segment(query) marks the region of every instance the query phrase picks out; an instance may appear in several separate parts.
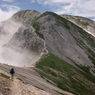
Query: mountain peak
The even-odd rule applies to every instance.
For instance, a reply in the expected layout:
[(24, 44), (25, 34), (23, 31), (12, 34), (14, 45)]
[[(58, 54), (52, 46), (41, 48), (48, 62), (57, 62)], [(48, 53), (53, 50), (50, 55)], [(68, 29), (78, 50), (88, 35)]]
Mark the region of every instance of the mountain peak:
[(30, 22), (40, 16), (42, 13), (38, 12), (35, 10), (24, 10), (20, 11), (14, 14), (12, 17), (14, 20), (24, 23), (26, 22)]

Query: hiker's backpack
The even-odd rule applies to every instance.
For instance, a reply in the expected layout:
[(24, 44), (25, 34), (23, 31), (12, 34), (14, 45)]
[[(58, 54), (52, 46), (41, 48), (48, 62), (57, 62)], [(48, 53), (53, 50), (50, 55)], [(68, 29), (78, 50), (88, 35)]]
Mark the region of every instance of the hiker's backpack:
[(12, 74), (16, 73), (14, 72), (14, 68), (12, 67), (10, 71), (11, 75)]

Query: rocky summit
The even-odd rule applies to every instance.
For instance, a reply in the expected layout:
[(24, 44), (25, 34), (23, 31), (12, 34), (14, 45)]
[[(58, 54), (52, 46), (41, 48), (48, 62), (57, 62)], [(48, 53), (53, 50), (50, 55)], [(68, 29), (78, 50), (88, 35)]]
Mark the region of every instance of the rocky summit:
[[(63, 15), (59, 15), (52, 12), (49, 12), (41, 13), (34, 10), (26, 10), (24, 11), (20, 11), (15, 14), (9, 19), (6, 21), (0, 23), (0, 61), (1, 63), (5, 63), (9, 65), (19, 66), (23, 67), (24, 66), (34, 66), (34, 68), (40, 75), (40, 76), (51, 84), (61, 89), (76, 95), (94, 95), (95, 93), (94, 88), (95, 90), (95, 22), (87, 18), (77, 16)], [(62, 95), (62, 93), (59, 93), (59, 95)]]

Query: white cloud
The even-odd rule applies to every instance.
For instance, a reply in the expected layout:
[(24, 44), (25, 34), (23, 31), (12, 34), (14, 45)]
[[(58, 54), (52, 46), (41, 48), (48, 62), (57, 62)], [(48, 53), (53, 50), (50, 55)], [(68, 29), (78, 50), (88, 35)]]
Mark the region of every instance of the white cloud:
[(13, 0), (2, 0), (8, 2), (13, 2)]
[(21, 9), (17, 6), (6, 5), (2, 5), (3, 8), (7, 8), (8, 11), (1, 10), (3, 9), (1, 7), (0, 10), (0, 22), (3, 21), (7, 20), (9, 18), (15, 13)]
[(46, 5), (50, 6), (51, 10), (52, 11), (53, 11), (59, 14), (64, 14), (75, 15), (87, 17), (95, 17), (95, 0), (36, 0), (36, 2), (39, 2), (37, 3), (42, 4), (46, 6)]

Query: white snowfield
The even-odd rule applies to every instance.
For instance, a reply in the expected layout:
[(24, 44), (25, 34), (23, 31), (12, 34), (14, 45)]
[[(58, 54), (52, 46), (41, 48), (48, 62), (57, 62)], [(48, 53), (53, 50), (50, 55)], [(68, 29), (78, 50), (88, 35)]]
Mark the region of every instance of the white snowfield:
[(84, 30), (88, 33), (95, 37), (95, 32), (94, 34), (90, 32), (85, 29), (82, 30)]

